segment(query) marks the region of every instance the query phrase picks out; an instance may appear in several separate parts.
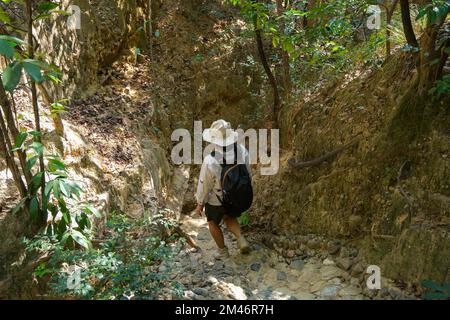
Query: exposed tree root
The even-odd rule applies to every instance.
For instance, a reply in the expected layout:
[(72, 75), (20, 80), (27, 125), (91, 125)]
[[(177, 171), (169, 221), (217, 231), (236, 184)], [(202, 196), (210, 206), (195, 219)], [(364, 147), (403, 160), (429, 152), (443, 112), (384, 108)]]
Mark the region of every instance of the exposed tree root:
[(361, 137), (356, 137), (350, 142), (332, 151), (327, 153), (320, 157), (313, 160), (308, 161), (304, 162), (299, 162), (295, 158), (291, 158), (288, 162), (290, 166), (290, 167), (294, 168), (299, 169), (307, 168), (317, 166), (326, 161), (332, 158), (342, 152), (352, 147), (357, 144), (358, 144), (361, 139)]

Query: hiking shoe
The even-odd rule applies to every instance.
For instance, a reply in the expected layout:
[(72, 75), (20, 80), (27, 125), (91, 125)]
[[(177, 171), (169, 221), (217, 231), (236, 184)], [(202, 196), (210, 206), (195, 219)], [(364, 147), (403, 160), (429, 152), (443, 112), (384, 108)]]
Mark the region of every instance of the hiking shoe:
[(227, 247), (221, 248), (223, 249), (218, 248), (216, 253), (214, 254), (214, 258), (217, 260), (222, 260), (230, 257), (229, 252)]
[(242, 236), (238, 239), (237, 240), (238, 246), (241, 253), (242, 254), (248, 254), (250, 251), (250, 247), (247, 241), (244, 236)]

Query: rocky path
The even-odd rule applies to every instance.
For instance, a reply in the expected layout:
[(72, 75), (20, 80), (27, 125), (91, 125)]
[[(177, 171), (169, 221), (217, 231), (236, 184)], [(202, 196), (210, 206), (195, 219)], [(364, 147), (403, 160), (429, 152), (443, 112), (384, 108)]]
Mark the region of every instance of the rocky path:
[(216, 299), (255, 300), (266, 299), (289, 300), (354, 299), (368, 299), (360, 285), (360, 280), (351, 276), (348, 272), (338, 267), (332, 259), (328, 258), (322, 260), (316, 257), (305, 259), (295, 257), (288, 263), (274, 251), (259, 243), (252, 240), (252, 236), (248, 235), (253, 251), (247, 255), (241, 255), (231, 233), (225, 231), (226, 242), (230, 250), (231, 257), (222, 261), (214, 259), (215, 245), (209, 233), (205, 219), (195, 216), (184, 216), (182, 221), (184, 229), (196, 240), (201, 249), (195, 253), (190, 250), (183, 250), (170, 262), (166, 262), (160, 266), (160, 270), (165, 271), (171, 270), (172, 278), (183, 285), (185, 299), (194, 300)]

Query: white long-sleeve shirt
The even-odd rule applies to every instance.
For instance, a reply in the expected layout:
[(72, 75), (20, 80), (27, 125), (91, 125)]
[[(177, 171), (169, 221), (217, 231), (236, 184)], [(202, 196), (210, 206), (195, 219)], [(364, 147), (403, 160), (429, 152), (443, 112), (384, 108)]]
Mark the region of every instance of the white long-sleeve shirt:
[[(198, 204), (208, 204), (216, 206), (220, 206), (221, 204), (218, 198), (222, 199), (221, 176), (222, 168), (217, 159), (220, 159), (219, 155), (213, 158), (211, 154), (205, 157), (201, 170), (197, 188), (196, 199)], [(249, 162), (249, 154), (245, 147), (241, 145), (238, 145), (238, 154), (240, 158), (244, 160), (251, 178), (251, 168)], [(234, 163), (234, 147), (224, 153), (227, 163)]]

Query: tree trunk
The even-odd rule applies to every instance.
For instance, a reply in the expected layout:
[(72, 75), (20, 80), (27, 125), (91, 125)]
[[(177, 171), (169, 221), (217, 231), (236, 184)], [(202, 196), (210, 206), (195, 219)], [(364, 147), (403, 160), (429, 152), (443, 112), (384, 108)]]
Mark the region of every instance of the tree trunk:
[(290, 67), (289, 60), (290, 62), (289, 53), (283, 49), (283, 43), (285, 36), (285, 30), (286, 26), (284, 18), (281, 18), (284, 12), (284, 8), (283, 5), (282, 0), (277, 0), (277, 13), (280, 18), (279, 23), (279, 32), (281, 40), (281, 48), (280, 48), (282, 60), (283, 79), (284, 95), (286, 96), (289, 94), (291, 86), (290, 71)]
[[(28, 43), (28, 54), (30, 59), (34, 59), (34, 51), (33, 28), (32, 5), (31, 0), (26, 0), (26, 11), (27, 21)], [(33, 110), (35, 121), (35, 130), (41, 133), (39, 108), (38, 104), (36, 84), (30, 76), (30, 83), (32, 95), (32, 100)], [(43, 155), (40, 155), (39, 158), (40, 171), (42, 175), (40, 186), (41, 188), (41, 209), (45, 216), (47, 210), (46, 206), (45, 191), (45, 166), (44, 159)], [(36, 142), (42, 143), (40, 136), (36, 136), (35, 139)]]
[(6, 163), (8, 167), (12, 173), (14, 181), (19, 191), (22, 198), (26, 198), (27, 192), (26, 187), (23, 181), (21, 176), (20, 171), (14, 160), (14, 154), (10, 151), (12, 150), (12, 146), (9, 139), (7, 130), (4, 119), (0, 110), (0, 154), (4, 154)]
[[(52, 118), (55, 129), (55, 131), (60, 137), (64, 137), (64, 125), (62, 121), (61, 116), (58, 114), (52, 114)], [(44, 86), (43, 84), (37, 84), (37, 88), (38, 88), (42, 95), (42, 99), (49, 109), (51, 112), (51, 106), (55, 101), (52, 100), (47, 90)]]
[(273, 96), (274, 100), (273, 105), (273, 120), (275, 124), (278, 122), (278, 114), (280, 106), (280, 99), (278, 87), (277, 82), (271, 70), (269, 65), (265, 54), (261, 31), (258, 27), (257, 22), (257, 17), (255, 13), (254, 21), (255, 35), (257, 46), (258, 52), (261, 62), (268, 77), (271, 86), (273, 90)]
[[(10, 102), (6, 94), (3, 84), (0, 81), (0, 104), (3, 111), (4, 116), (3, 120), (5, 121), (4, 123), (6, 127), (4, 133), (4, 137), (5, 141), (10, 143), (10, 134), (14, 141), (16, 140), (19, 133), (19, 131), (16, 125)], [(26, 168), (26, 154), (22, 151), (17, 151), (18, 157), (25, 179), (26, 183), (29, 184), (31, 180), (31, 175)]]
[(419, 46), (412, 24), (411, 20), (410, 11), (409, 1), (407, 0), (400, 0), (401, 10), (402, 20), (405, 36), (408, 44), (413, 47), (418, 48)]

